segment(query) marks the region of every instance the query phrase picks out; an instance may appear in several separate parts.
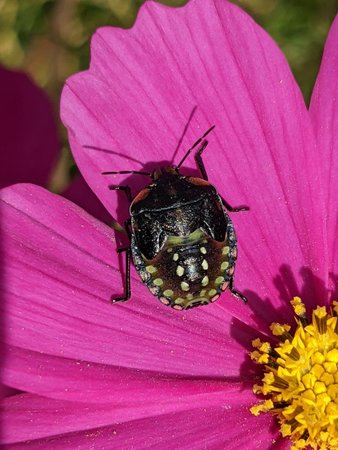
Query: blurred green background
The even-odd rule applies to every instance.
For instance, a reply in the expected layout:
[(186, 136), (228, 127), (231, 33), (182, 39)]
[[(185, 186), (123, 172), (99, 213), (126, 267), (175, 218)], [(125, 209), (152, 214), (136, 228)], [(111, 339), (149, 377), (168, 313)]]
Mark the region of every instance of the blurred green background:
[[(103, 25), (110, 25), (127, 27), (132, 26), (139, 8), (144, 0), (0, 0), (0, 64), (10, 68), (25, 70), (48, 93), (54, 105), (58, 121), (59, 97), (65, 79), (71, 74), (88, 67), (89, 59), (89, 38), (96, 28)], [(285, 54), (308, 103), (320, 62), (324, 42), (330, 25), (337, 10), (338, 0), (235, 0), (233, 2), (248, 11), (274, 38)], [(63, 190), (76, 170), (68, 149), (65, 132), (60, 122), (60, 132), (64, 145), (61, 158), (51, 183), (51, 189), (59, 192)], [(174, 6), (183, 5), (188, 0), (158, 0), (159, 2)]]

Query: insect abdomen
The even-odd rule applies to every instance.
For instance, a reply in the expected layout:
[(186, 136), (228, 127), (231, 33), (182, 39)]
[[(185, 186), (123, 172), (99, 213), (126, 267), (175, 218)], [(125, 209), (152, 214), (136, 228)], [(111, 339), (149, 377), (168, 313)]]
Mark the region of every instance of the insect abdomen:
[(164, 247), (154, 259), (148, 260), (133, 246), (133, 256), (135, 265), (142, 279), (147, 285), (151, 292), (155, 295), (165, 304), (179, 310), (210, 303), (217, 300), (222, 291), (226, 289), (233, 273), (236, 256), (236, 241), (231, 222), (229, 219), (226, 236), (224, 242), (217, 242), (200, 229), (196, 230), (188, 236), (169, 236)]

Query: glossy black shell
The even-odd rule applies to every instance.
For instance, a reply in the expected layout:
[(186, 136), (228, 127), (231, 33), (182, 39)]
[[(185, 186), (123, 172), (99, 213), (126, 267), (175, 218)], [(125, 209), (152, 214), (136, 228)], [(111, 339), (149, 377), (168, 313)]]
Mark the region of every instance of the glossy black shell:
[(237, 252), (235, 233), (230, 219), (223, 207), (222, 201), (215, 188), (205, 180), (171, 173), (163, 173), (160, 177), (136, 196), (130, 208), (132, 230), (131, 243), (132, 256), (135, 266), (141, 278), (153, 294), (165, 304), (177, 309), (185, 309), (215, 301), (227, 287), (233, 274)]

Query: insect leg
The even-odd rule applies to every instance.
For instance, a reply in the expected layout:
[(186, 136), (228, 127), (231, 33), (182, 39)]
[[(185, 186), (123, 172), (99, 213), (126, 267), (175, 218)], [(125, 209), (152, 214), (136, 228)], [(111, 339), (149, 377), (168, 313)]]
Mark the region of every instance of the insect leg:
[[(131, 254), (131, 250), (130, 246), (118, 249), (117, 252), (118, 253), (126, 252), (125, 280), (124, 290), (125, 294), (123, 297), (111, 298), (111, 302), (114, 303), (119, 302), (123, 302), (129, 300), (131, 296), (130, 270)], [(132, 201), (131, 191), (129, 186), (116, 186), (112, 185), (108, 187), (111, 190), (120, 190), (124, 191), (130, 204)], [(131, 219), (129, 218), (124, 222), (125, 229), (130, 242), (131, 236), (131, 229), (130, 231), (131, 223)]]
[(204, 180), (208, 181), (208, 176), (201, 156), (203, 152), (207, 146), (208, 145), (208, 141), (206, 140), (204, 141), (203, 141), (200, 147), (197, 151), (195, 155), (195, 159), (198, 167), (201, 173)]
[(129, 202), (130, 204), (132, 201), (131, 191), (129, 186), (111, 185), (107, 187), (110, 189), (108, 190), (120, 190), (124, 191), (126, 195)]
[(131, 251), (130, 247), (126, 247), (128, 248), (122, 248), (118, 250), (118, 253), (125, 252), (126, 252), (126, 261), (125, 272), (126, 270), (125, 277), (125, 283), (124, 290), (125, 294), (123, 297), (111, 298), (111, 302), (113, 303), (120, 302), (124, 302), (130, 299), (131, 295), (130, 276), (130, 269), (131, 255)]
[[(208, 176), (202, 158), (202, 154), (208, 144), (208, 141), (204, 141), (201, 146), (197, 151), (195, 157), (196, 162), (204, 180), (208, 181)], [(221, 199), (224, 207), (230, 212), (236, 212), (245, 211), (249, 210), (249, 208), (245, 206), (236, 207), (232, 207), (222, 196)]]
[(128, 219), (124, 222), (125, 230), (128, 236), (129, 240), (131, 240), (131, 220), (130, 218)]
[(227, 202), (226, 201), (222, 196), (221, 198), (222, 202), (224, 207), (230, 212), (235, 212), (248, 211), (249, 209), (249, 207), (243, 206), (237, 207), (233, 207)]
[[(120, 190), (124, 191), (129, 202), (130, 203), (132, 202), (132, 198), (131, 191), (129, 186), (124, 186), (116, 185), (118, 186), (113, 185), (109, 185), (109, 190)], [(130, 230), (131, 224), (131, 220), (130, 218), (126, 220), (124, 224), (125, 226), (125, 230), (128, 236), (128, 237), (130, 241), (131, 236), (131, 232)]]
[(233, 284), (233, 276), (230, 280), (229, 285), (229, 289), (232, 294), (236, 297), (240, 299), (245, 303), (249, 302), (248, 301), (248, 300), (243, 294), (238, 291), (234, 289)]

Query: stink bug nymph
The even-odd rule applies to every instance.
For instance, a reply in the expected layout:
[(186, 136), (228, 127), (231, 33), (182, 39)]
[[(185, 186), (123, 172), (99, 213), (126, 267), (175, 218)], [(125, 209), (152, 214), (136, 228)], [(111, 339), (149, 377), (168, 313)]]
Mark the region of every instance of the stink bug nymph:
[[(125, 225), (131, 246), (118, 250), (126, 252), (125, 296), (111, 299), (113, 303), (127, 300), (131, 297), (130, 280), (130, 262), (131, 256), (142, 281), (161, 302), (177, 310), (182, 310), (216, 301), (227, 288), (237, 297), (247, 303), (247, 298), (233, 287), (235, 264), (237, 253), (236, 237), (233, 225), (226, 211), (235, 212), (247, 210), (246, 207), (233, 208), (220, 196), (214, 186), (209, 183), (207, 173), (201, 156), (209, 142), (205, 138), (215, 127), (211, 127), (188, 151), (177, 166), (161, 167), (150, 173), (133, 171), (103, 172), (104, 175), (123, 173), (146, 175), (151, 176), (152, 182), (132, 199), (129, 186), (109, 186), (113, 190), (124, 190), (130, 203), (130, 216)], [(200, 145), (195, 154), (195, 160), (203, 178), (185, 176), (180, 173), (180, 168), (187, 157), (198, 144)]]

